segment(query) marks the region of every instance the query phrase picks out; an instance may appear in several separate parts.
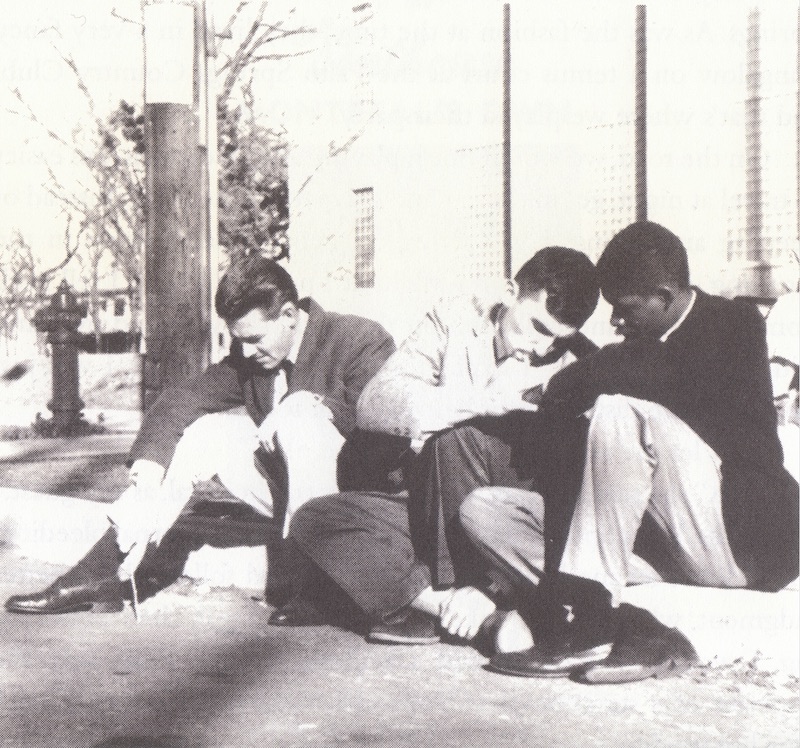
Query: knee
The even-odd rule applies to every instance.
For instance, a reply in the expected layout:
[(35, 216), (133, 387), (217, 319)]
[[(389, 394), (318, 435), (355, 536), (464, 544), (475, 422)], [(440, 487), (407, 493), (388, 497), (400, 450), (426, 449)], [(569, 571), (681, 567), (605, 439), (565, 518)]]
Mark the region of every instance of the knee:
[(208, 414), (199, 418), (185, 429), (177, 445), (177, 449), (185, 451), (189, 450), (194, 453), (199, 449), (206, 449), (219, 440), (220, 432), (220, 418), (219, 414)]
[(304, 503), (294, 514), (291, 520), (289, 531), (289, 537), (293, 539), (302, 547), (307, 547), (314, 544), (315, 540), (319, 535), (331, 511), (330, 497), (326, 496), (312, 499)]
[(460, 515), (462, 526), (471, 537), (488, 545), (492, 545), (498, 541), (507, 542), (510, 528), (521, 524), (541, 534), (544, 522), (544, 498), (540, 493), (524, 489), (498, 486), (479, 488), (470, 493), (461, 506)]
[(490, 527), (494, 524), (498, 508), (495, 492), (490, 488), (478, 488), (470, 493), (462, 503), (459, 512), (460, 521), (465, 530), (472, 536), (479, 537)]
[(476, 443), (478, 429), (473, 425), (467, 423), (458, 425), (438, 433), (431, 437), (430, 444), (434, 447), (437, 454), (457, 452), (463, 452), (465, 445)]
[(602, 394), (596, 400), (590, 417), (591, 431), (594, 435), (615, 433), (625, 425), (636, 421), (636, 414), (627, 397), (619, 394)]

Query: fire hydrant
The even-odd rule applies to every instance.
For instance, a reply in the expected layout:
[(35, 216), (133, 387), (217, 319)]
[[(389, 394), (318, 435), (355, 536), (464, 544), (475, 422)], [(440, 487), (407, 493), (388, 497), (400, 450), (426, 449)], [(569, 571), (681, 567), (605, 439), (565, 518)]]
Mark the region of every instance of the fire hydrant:
[(77, 329), (87, 312), (87, 305), (78, 303), (75, 295), (66, 280), (62, 280), (49, 305), (37, 311), (32, 321), (38, 331), (48, 333), (47, 341), (52, 346), (52, 400), (46, 405), (53, 413), (53, 432), (59, 436), (73, 434), (81, 416), (85, 403), (80, 399), (79, 382), (78, 345), (81, 338)]

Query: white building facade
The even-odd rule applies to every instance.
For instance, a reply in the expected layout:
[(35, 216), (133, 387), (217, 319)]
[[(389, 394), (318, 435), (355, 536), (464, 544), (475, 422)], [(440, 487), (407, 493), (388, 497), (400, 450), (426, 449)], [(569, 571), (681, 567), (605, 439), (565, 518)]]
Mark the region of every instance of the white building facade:
[[(510, 79), (503, 75), (503, 2), (373, 0), (366, 3), (327, 3), (322, 46), (286, 68), (296, 87), (286, 106), (286, 123), (293, 146), (290, 156), (291, 270), (302, 288), (328, 306), (374, 316), (400, 338), (437, 297), (478, 285), (497, 284), (504, 278), (503, 85), (510, 85), (511, 268), (515, 271), (535, 250), (550, 244), (573, 246), (596, 258), (614, 233), (635, 219), (635, 5), (624, 3), (581, 3), (569, 6), (537, 2), (510, 2)], [(676, 231), (689, 249), (693, 280), (710, 291), (772, 297), (796, 286), (798, 242), (798, 9), (795, 2), (774, 2), (755, 12), (738, 3), (680, 3), (647, 7), (647, 217)], [(759, 121), (752, 121), (753, 98), (758, 98)]]

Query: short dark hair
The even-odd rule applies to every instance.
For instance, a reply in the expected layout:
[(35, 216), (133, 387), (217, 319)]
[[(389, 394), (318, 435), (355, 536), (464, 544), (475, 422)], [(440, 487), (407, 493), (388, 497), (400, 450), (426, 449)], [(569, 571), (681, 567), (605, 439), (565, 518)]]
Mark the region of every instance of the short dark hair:
[(598, 275), (604, 296), (616, 297), (627, 294), (638, 294), (652, 292), (664, 284), (686, 289), (689, 285), (689, 273), (687, 251), (679, 238), (665, 227), (653, 222), (643, 221), (633, 223), (615, 235), (606, 247), (597, 264)]
[(520, 268), (514, 279), (518, 286), (520, 298), (529, 297), (542, 289), (547, 293), (546, 310), (561, 323), (580, 328), (595, 310), (599, 296), (599, 289), (594, 265), (586, 255), (574, 249), (551, 245), (540, 250)]
[(215, 307), (219, 316), (226, 321), (238, 320), (256, 307), (266, 310), (268, 318), (277, 318), (283, 305), (287, 302), (297, 303), (298, 295), (296, 287), (289, 273), (276, 262), (259, 255), (250, 255), (234, 262), (220, 280), (215, 296)]

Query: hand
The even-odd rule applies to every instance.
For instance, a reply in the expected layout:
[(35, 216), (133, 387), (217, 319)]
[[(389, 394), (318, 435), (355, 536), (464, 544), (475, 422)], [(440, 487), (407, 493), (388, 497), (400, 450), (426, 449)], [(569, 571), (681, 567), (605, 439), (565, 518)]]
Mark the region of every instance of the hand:
[(800, 423), (800, 419), (798, 416), (798, 394), (797, 390), (789, 390), (787, 394), (774, 400), (777, 413), (778, 426), (792, 425)]
[(142, 559), (149, 543), (154, 538), (155, 530), (154, 518), (158, 510), (158, 492), (165, 474), (165, 468), (156, 462), (144, 459), (134, 461), (129, 473), (130, 486), (108, 510), (108, 518), (116, 533), (117, 545), (125, 557), (119, 568), (118, 574), (121, 580), (128, 579), (132, 576)]
[(467, 586), (453, 590), (443, 601), (440, 606), (440, 619), (442, 627), (452, 635), (469, 640), (474, 638), (483, 623), (496, 609), (496, 604), (477, 588)]
[(153, 461), (145, 459), (139, 459), (134, 462), (129, 472), (129, 478), (130, 484), (146, 492), (157, 489), (162, 483), (165, 473), (165, 468), (161, 465)]
[(514, 410), (522, 410), (534, 412), (539, 408), (535, 405), (523, 399), (524, 394), (530, 390), (542, 384), (542, 373), (535, 368), (531, 366), (528, 358), (521, 353), (506, 359), (498, 366), (484, 389), (484, 415), (499, 416)]
[(300, 391), (291, 394), (286, 397), (270, 411), (260, 425), (258, 431), (259, 442), (269, 452), (275, 451), (278, 446), (276, 437), (286, 423), (297, 422), (312, 415), (333, 420), (333, 415), (329, 408), (323, 404), (323, 397), (308, 391)]

